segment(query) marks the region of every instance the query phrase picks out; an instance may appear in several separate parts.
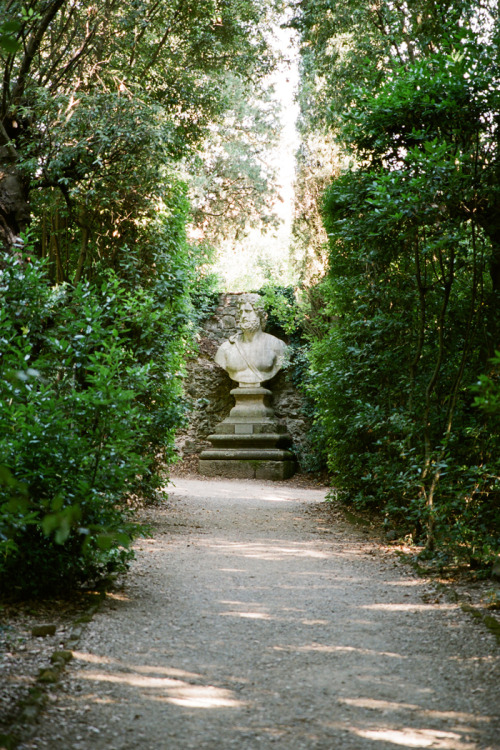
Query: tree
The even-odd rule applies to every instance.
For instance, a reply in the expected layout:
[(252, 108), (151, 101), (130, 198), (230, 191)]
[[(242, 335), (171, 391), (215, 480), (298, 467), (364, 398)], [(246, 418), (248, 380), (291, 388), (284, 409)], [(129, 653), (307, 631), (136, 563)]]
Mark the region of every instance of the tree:
[[(16, 45), (2, 50), (3, 95), (0, 108), (2, 176), (0, 191), (4, 243), (9, 244), (26, 225), (30, 212), (45, 215), (46, 240), (56, 268), (63, 265), (59, 246), (61, 226), (70, 224), (68, 242), (80, 245), (69, 272), (59, 269), (59, 276), (80, 275), (80, 268), (89, 252), (110, 255), (116, 261), (117, 246), (129, 231), (131, 243), (136, 239), (137, 214), (144, 210), (155, 183), (165, 181), (165, 164), (176, 162), (204, 139), (209, 124), (217, 120), (228, 106), (227, 90), (222, 83), (228, 71), (243, 80), (259, 81), (274, 62), (265, 37), (266, 22), (280, 3), (214, 2), (139, 0), (125, 5), (113, 0), (101, 4), (35, 0), (26, 6), (14, 0), (4, 0), (1, 10), (10, 23), (19, 25), (13, 33)], [(90, 237), (97, 237), (97, 248), (90, 248)], [(43, 210), (37, 211), (36, 201), (43, 203)], [(103, 221), (109, 225), (100, 231)], [(123, 222), (123, 233), (117, 225)]]
[(232, 74), (227, 74), (223, 86), (228, 105), (219, 122), (213, 125), (204, 141), (203, 150), (195, 155), (196, 164), (187, 159), (186, 168), (191, 177), (190, 184), (190, 194), (193, 211), (193, 226), (205, 241), (214, 245), (221, 241), (240, 236), (249, 228), (260, 226), (266, 228), (276, 223), (272, 205), (276, 191), (274, 171), (268, 162), (269, 152), (276, 145), (280, 126), (277, 116), (277, 108), (272, 87), (261, 88)]
[[(379, 3), (364, 12), (355, 2), (329, 8), (329, 19), (315, 27), (307, 13), (300, 18), (307, 43), (313, 32), (335, 51), (335, 63), (345, 71), (343, 91), (337, 79), (325, 79), (324, 89), (332, 98), (323, 115), (323, 123), (335, 129), (344, 144), (349, 165), (327, 191), (323, 211), (330, 244), (328, 275), (321, 286), (326, 309), (337, 323), (326, 327), (314, 345), (313, 363), (316, 373), (316, 396), (327, 440), (330, 466), (341, 486), (359, 503), (375, 503), (417, 535), (423, 534), (430, 549), (438, 542), (466, 552), (471, 558), (490, 555), (498, 544), (499, 522), (497, 504), (498, 447), (493, 416), (486, 418), (474, 409), (471, 389), (493, 352), (498, 330), (497, 239), (492, 220), (498, 200), (498, 11), (489, 3), (456, 2), (419, 4)], [(363, 75), (357, 58), (350, 55), (373, 38), (375, 55), (363, 63)], [(321, 63), (305, 72), (314, 81), (327, 70)], [(371, 15), (371, 25), (364, 35), (358, 21)], [(349, 110), (339, 109), (340, 98), (351, 101)], [(349, 49), (342, 56), (340, 42), (349, 39)], [(341, 11), (352, 7), (352, 24)]]
[[(197, 315), (192, 303), (194, 292), (203, 303), (208, 288), (201, 269), (207, 254), (187, 242), (189, 162), (191, 170), (209, 135), (236, 106), (234, 92), (247, 82), (254, 92), (274, 63), (265, 33), (281, 2), (258, 3), (235, 0), (144, 0), (91, 2), (87, 0), (3, 0), (0, 4), (0, 59), (3, 86), (0, 107), (0, 241), (8, 251), (0, 256), (0, 350), (2, 373), (0, 388), (0, 578), (33, 593), (89, 583), (125, 565), (130, 556), (127, 545), (137, 530), (129, 522), (129, 498), (135, 492), (151, 498), (166, 479), (159, 474), (174, 458), (173, 434), (185, 417), (182, 384), (184, 361), (193, 344)], [(225, 85), (228, 74), (236, 85)]]

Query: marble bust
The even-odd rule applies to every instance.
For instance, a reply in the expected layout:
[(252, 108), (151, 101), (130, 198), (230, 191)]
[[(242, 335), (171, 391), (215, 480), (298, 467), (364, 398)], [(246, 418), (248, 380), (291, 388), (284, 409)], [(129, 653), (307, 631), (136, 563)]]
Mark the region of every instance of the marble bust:
[(232, 336), (219, 347), (215, 357), (216, 363), (226, 370), (231, 378), (242, 388), (259, 387), (261, 383), (271, 379), (281, 368), (286, 348), (286, 344), (276, 337), (264, 332), (263, 328), (265, 324), (266, 314), (260, 303), (261, 297), (256, 294), (244, 294), (239, 301), (239, 321), (240, 333)]

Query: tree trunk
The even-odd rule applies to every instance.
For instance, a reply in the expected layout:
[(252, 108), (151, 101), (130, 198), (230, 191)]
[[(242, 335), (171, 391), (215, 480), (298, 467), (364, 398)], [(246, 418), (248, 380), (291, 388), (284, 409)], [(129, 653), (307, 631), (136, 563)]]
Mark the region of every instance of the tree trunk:
[(488, 317), (488, 347), (487, 354), (488, 358), (492, 357), (495, 351), (500, 345), (499, 339), (500, 323), (499, 307), (500, 295), (500, 223), (499, 218), (500, 205), (496, 204), (489, 213), (480, 214), (478, 218), (478, 222), (482, 227), (491, 242), (491, 255), (489, 261), (489, 271), (492, 283), (492, 287), (493, 297), (490, 308), (490, 313)]
[(21, 232), (25, 231), (29, 223), (30, 213), (27, 188), (16, 166), (17, 158), (16, 152), (11, 144), (3, 127), (0, 127), (0, 246), (9, 251), (14, 245), (19, 244), (19, 236)]

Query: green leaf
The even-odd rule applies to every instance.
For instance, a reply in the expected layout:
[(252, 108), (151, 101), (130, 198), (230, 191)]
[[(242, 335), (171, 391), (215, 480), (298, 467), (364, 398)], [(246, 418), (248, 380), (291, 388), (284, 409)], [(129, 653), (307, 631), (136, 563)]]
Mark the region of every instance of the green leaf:
[(20, 47), (20, 42), (7, 35), (0, 35), (0, 48), (2, 48), (9, 53), (15, 53)]

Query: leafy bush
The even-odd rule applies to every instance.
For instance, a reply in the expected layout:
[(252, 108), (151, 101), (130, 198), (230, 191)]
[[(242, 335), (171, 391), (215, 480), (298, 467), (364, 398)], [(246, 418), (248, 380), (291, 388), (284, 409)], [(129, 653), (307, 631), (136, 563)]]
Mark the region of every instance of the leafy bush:
[[(422, 7), (417, 4), (384, 4), (382, 25), (378, 8), (351, 14), (334, 7), (327, 16), (311, 6), (296, 18), (305, 49), (304, 79), (324, 96), (323, 116), (316, 108), (316, 117), (331, 128), (341, 151), (337, 176), (324, 195), (323, 216), (329, 246), (328, 268), (314, 295), (323, 299), (323, 310), (313, 332), (311, 384), (333, 481), (347, 502), (379, 509), (389, 524), (445, 557), (482, 565), (495, 557), (500, 546), (498, 374), (493, 363), (486, 365), (498, 341), (500, 326), (500, 246), (498, 228), (498, 130), (490, 115), (499, 110), (498, 69), (498, 12), (491, 6), (453, 2), (444, 15), (433, 5), (422, 25)], [(371, 57), (344, 53), (347, 36), (359, 51), (368, 46), (374, 51)], [(479, 36), (474, 27), (479, 16), (488, 32)]]
[[(312, 383), (333, 479), (353, 503), (382, 508), (389, 522), (432, 547), (439, 546), (465, 559), (489, 561), (496, 553), (500, 540), (500, 515), (498, 508), (498, 419), (475, 410), (470, 389), (483, 368), (491, 330), (495, 325), (494, 293), (489, 272), (490, 243), (477, 227), (454, 216), (446, 217), (431, 205), (432, 185), (425, 200), (419, 172), (415, 178), (402, 170), (349, 172), (330, 187), (325, 200), (325, 217), (331, 240), (329, 275), (320, 288), (334, 324), (327, 322), (312, 346)], [(488, 377), (483, 376), (483, 404), (495, 404)], [(439, 162), (435, 169), (441, 180), (445, 171)]]
[[(0, 579), (12, 589), (36, 592), (60, 589), (91, 582), (125, 567), (131, 555), (128, 544), (140, 529), (131, 522), (126, 499), (131, 492), (158, 487), (160, 480), (157, 471), (160, 459), (171, 460), (174, 430), (184, 416), (178, 376), (182, 366), (183, 337), (189, 327), (183, 284), (160, 268), (151, 286), (130, 289), (108, 270), (97, 286), (87, 283), (49, 288), (44, 263), (4, 256), (0, 278), (0, 343), (2, 375), (0, 386), (0, 566)], [(181, 289), (174, 293), (171, 288), (180, 282)]]

